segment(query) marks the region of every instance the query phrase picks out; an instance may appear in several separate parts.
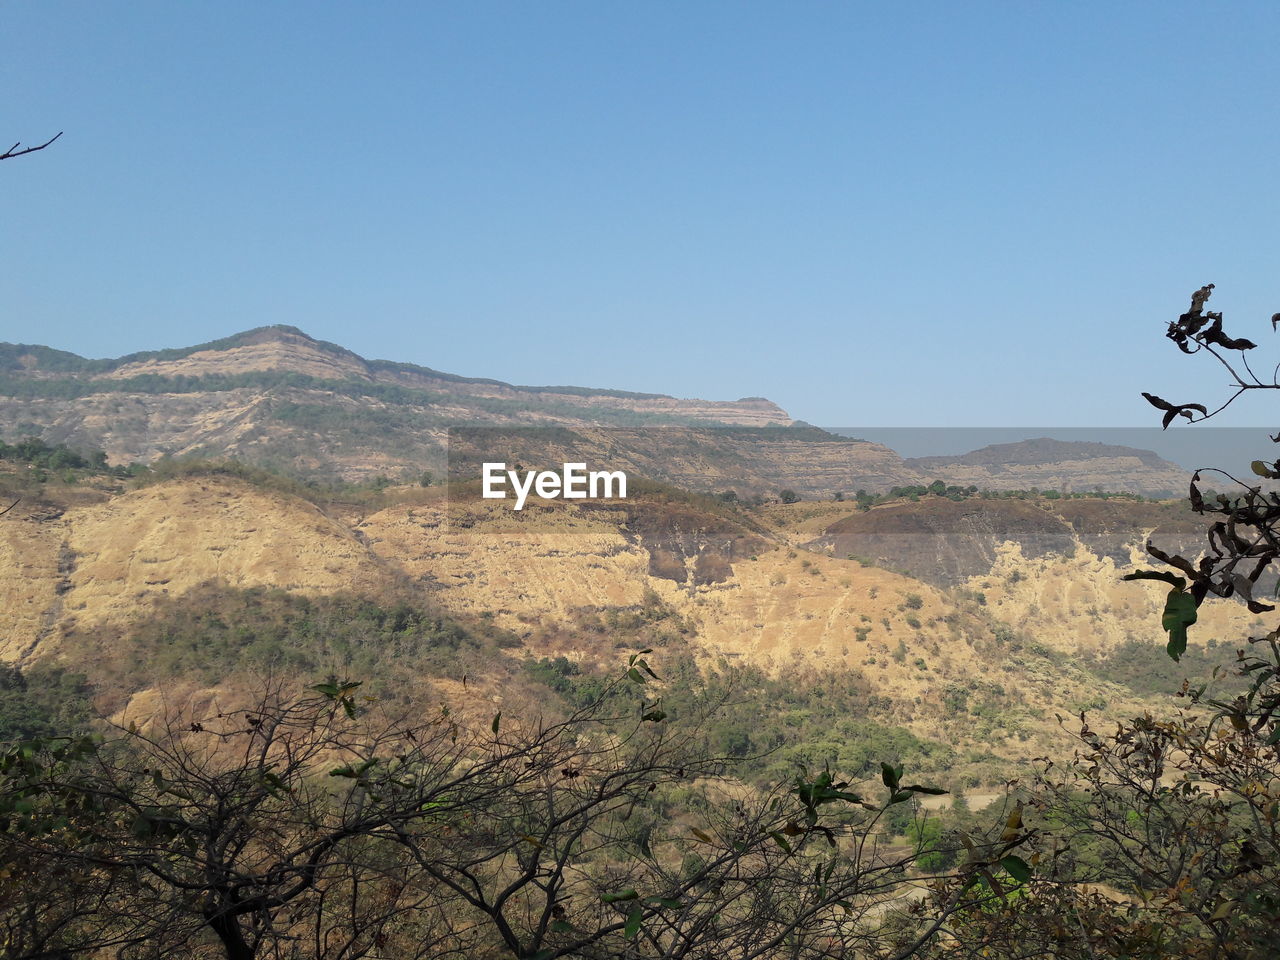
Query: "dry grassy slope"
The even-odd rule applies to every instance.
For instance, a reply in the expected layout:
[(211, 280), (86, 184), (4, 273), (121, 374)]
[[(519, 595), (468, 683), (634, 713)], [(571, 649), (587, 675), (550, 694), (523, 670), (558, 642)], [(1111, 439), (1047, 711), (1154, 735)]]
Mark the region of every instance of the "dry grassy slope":
[[(923, 735), (953, 739), (940, 708), (942, 692), (948, 685), (998, 682), (1040, 706), (1043, 714), (1022, 716), (1018, 722), (1031, 736), (1024, 751), (1057, 736), (1051, 716), (1097, 694), (1097, 680), (1070, 669), (1053, 671), (1046, 662), (995, 662), (989, 652), (980, 652), (992, 633), (975, 602), (886, 570), (770, 544), (732, 563), (732, 574), (720, 582), (697, 585), (651, 576), (645, 540), (597, 527), (571, 510), (535, 530), (514, 530), (508, 514), (469, 519), (466, 529), (451, 528), (441, 507), (395, 506), (363, 518), (360, 528), (377, 554), (417, 579), (435, 585), (440, 603), (460, 612), (492, 611), (498, 623), (523, 635), (535, 655), (566, 653), (605, 664), (620, 656), (603, 636), (569, 636), (537, 630), (538, 625), (568, 619), (581, 609), (640, 603), (651, 589), (696, 628), (696, 640), (713, 657), (722, 655), (777, 667), (799, 665), (834, 671), (856, 669), (868, 677), (878, 694), (895, 700), (894, 717)], [(1109, 691), (1114, 709), (1137, 709), (1136, 702), (1119, 691)]]
[[(514, 524), (502, 505), (466, 529), (451, 528), (438, 504), (392, 506), (345, 525), (307, 503), (227, 480), (202, 478), (157, 485), (62, 513), (39, 506), (20, 506), (0, 527), (2, 611), (0, 656), (12, 660), (30, 653), (37, 639), (55, 637), (61, 625), (129, 618), (155, 596), (176, 595), (213, 578), (234, 586), (267, 585), (313, 593), (373, 589), (392, 571), (403, 571), (459, 614), (493, 611), (499, 623), (521, 632), (584, 608), (636, 605), (650, 588), (697, 624), (702, 643), (731, 655), (787, 661), (803, 658), (832, 666), (858, 665), (888, 642), (919, 637), (904, 625), (903, 596), (917, 592), (926, 605), (913, 614), (924, 623), (942, 621), (956, 611), (947, 593), (879, 568), (787, 548), (847, 508), (835, 504), (769, 508), (764, 515), (774, 528), (773, 543), (745, 530), (732, 545), (725, 530), (699, 532), (686, 520), (683, 547), (640, 523), (623, 530), (608, 514), (555, 510), (556, 521)], [(1114, 561), (1079, 546), (1074, 555), (1025, 556), (1018, 545), (1002, 544), (990, 570), (965, 582), (967, 589), (983, 592), (991, 615), (1064, 651), (1110, 646), (1129, 637), (1158, 640), (1159, 585), (1123, 583)], [(1207, 635), (1236, 638), (1253, 618), (1229, 603), (1205, 605), (1201, 627)], [(708, 556), (715, 576), (698, 576)], [(858, 630), (869, 630), (868, 641), (857, 641)]]
[(755, 554), (731, 561), (731, 572), (723, 582), (696, 584), (697, 556), (683, 557), (684, 584), (669, 576), (653, 576), (653, 550), (668, 561), (672, 555), (653, 538), (629, 536), (575, 513), (529, 531), (513, 529), (496, 510), (493, 523), (478, 522), (466, 529), (451, 528), (441, 507), (392, 507), (366, 517), (358, 527), (378, 555), (416, 579), (433, 584), (441, 603), (460, 612), (492, 611), (500, 625), (525, 633), (531, 623), (569, 614), (579, 608), (639, 604), (650, 589), (697, 624), (700, 643), (733, 655), (780, 660), (813, 656), (838, 665), (862, 615), (894, 617), (905, 593), (924, 592), (937, 603), (921, 615), (945, 615), (943, 595), (926, 586), (889, 572), (793, 551), (761, 540)]
[(149, 374), (169, 377), (180, 376), (200, 377), (215, 374), (231, 374), (284, 369), (320, 378), (331, 379), (355, 378), (369, 380), (365, 365), (356, 355), (345, 355), (320, 349), (306, 336), (284, 331), (274, 331), (275, 336), (241, 344), (231, 348), (198, 351), (181, 358), (169, 360), (151, 359), (124, 364), (104, 375), (102, 379), (124, 379)]
[(616, 528), (573, 514), (560, 518), (553, 526), (542, 521), (535, 532), (511, 525), (509, 507), (490, 507), (491, 524), (483, 520), (466, 529), (449, 524), (445, 509), (436, 503), (421, 506), (401, 505), (378, 511), (356, 522), (356, 527), (376, 555), (433, 591), (437, 599), (454, 612), (474, 614), (492, 610), (499, 624), (521, 631), (530, 620), (567, 615), (570, 610), (588, 606), (622, 606), (641, 602), (649, 559), (645, 550), (634, 548)]
[(64, 585), (59, 568), (68, 526), (56, 511), (37, 504), (20, 503), (0, 520), (0, 660), (15, 661), (33, 650), (41, 638), (49, 634), (60, 615)]
[[(958, 751), (992, 752), (1021, 763), (1062, 744), (1054, 714), (1070, 714), (1101, 695), (1115, 716), (1139, 712), (1147, 705), (1071, 665), (1055, 665), (1040, 657), (1007, 655), (991, 650), (992, 627), (974, 602), (889, 571), (772, 544), (732, 563), (732, 574), (720, 582), (697, 585), (651, 576), (646, 544), (617, 531), (603, 531), (577, 519), (558, 530), (516, 531), (500, 517), (492, 524), (504, 533), (486, 533), (482, 522), (463, 530), (450, 530), (435, 507), (392, 507), (365, 518), (360, 527), (379, 556), (436, 587), (439, 602), (459, 612), (493, 611), (498, 622), (522, 635), (533, 655), (566, 654), (612, 670), (628, 651), (616, 649), (608, 633), (546, 627), (573, 621), (584, 609), (641, 603), (651, 589), (696, 629), (695, 641), (712, 661), (721, 656), (779, 668), (796, 666), (831, 672), (858, 671), (890, 705), (886, 719), (907, 726), (918, 735), (952, 744)], [(989, 689), (994, 684), (1004, 689), (1001, 699), (1013, 700), (993, 729), (980, 730), (972, 717), (958, 718), (943, 705), (947, 688)]]
[[(1156, 567), (1135, 544), (1128, 564), (1119, 567), (1111, 557), (1100, 558), (1080, 544), (1073, 556), (1049, 556), (1027, 559), (1017, 544), (1008, 543), (998, 548), (996, 561), (989, 575), (973, 577), (968, 588), (983, 593), (992, 616), (1064, 652), (1103, 651), (1129, 639), (1164, 644), (1166, 637), (1159, 624), (1168, 588), (1156, 583), (1122, 581), (1123, 575), (1139, 567)], [(1237, 644), (1259, 620), (1241, 604), (1227, 601), (1211, 601), (1200, 607), (1199, 620), (1191, 633), (1194, 644), (1211, 638)]]
[(0, 627), (0, 659), (13, 660), (55, 652), (58, 633), (75, 623), (120, 622), (144, 613), (150, 601), (165, 595), (179, 596), (202, 582), (218, 579), (232, 586), (268, 585), (315, 595), (343, 590), (373, 590), (385, 573), (377, 560), (350, 530), (307, 502), (262, 491), (233, 480), (204, 479), (175, 481), (127, 493), (95, 505), (73, 507), (54, 519), (38, 520), (23, 515), (0, 522), (0, 577), (5, 599)]
[[(514, 524), (503, 506), (490, 505), (491, 517), (465, 529), (450, 529), (439, 506), (396, 505), (354, 522), (354, 530), (309, 504), (227, 480), (203, 479), (167, 483), (61, 512), (47, 505), (24, 503), (0, 524), (0, 638), (0, 656), (15, 660), (73, 618), (83, 623), (133, 616), (152, 595), (177, 594), (212, 578), (237, 586), (263, 584), (315, 593), (376, 587), (389, 567), (427, 584), (441, 602), (460, 613), (494, 612), (500, 623), (524, 632), (532, 622), (564, 617), (578, 608), (636, 605), (651, 588), (698, 624), (702, 642), (730, 654), (783, 660), (803, 657), (836, 665), (857, 654), (855, 631), (869, 625), (873, 639), (884, 631), (880, 620), (901, 621), (900, 598), (910, 591), (927, 598), (921, 621), (948, 616), (947, 594), (881, 569), (785, 548), (851, 511), (839, 503), (766, 507), (772, 543), (746, 530), (727, 549), (725, 529), (699, 531), (688, 519), (683, 551), (637, 521), (625, 531), (607, 514), (557, 510), (555, 523)], [(998, 544), (993, 565), (961, 585), (984, 594), (990, 614), (1066, 652), (1110, 646), (1130, 637), (1158, 640), (1161, 586), (1121, 582), (1125, 568), (1077, 543), (1072, 556), (1051, 552), (1029, 557), (1018, 544)], [(1198, 634), (1235, 638), (1255, 619), (1231, 603), (1204, 606)], [(699, 577), (699, 552), (716, 558), (717, 576)], [(1143, 562), (1134, 539), (1132, 562)]]

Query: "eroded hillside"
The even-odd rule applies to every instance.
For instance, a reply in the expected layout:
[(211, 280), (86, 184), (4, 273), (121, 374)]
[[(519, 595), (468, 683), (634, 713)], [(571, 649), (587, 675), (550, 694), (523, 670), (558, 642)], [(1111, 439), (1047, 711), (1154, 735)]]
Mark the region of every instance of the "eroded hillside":
[[(982, 543), (963, 557), (964, 541), (953, 539), (943, 562), (964, 561), (965, 577), (932, 584), (867, 561), (800, 548), (817, 521), (836, 528), (845, 521), (805, 505), (754, 512), (671, 491), (652, 491), (619, 507), (547, 505), (517, 521), (498, 503), (445, 498), (439, 489), (391, 491), (381, 505), (317, 504), (225, 477), (190, 477), (70, 504), (24, 503), (0, 522), (4, 599), (0, 657), (29, 664), (71, 656), (90, 674), (109, 660), (138, 655), (122, 640), (161, 609), (177, 633), (149, 633), (155, 651), (180, 634), (182, 604), (208, 611), (221, 591), (264, 586), (297, 596), (396, 598), (501, 631), (507, 659), (566, 657), (588, 669), (611, 669), (627, 655), (637, 637), (617, 626), (665, 610), (652, 636), (695, 651), (704, 665), (753, 664), (779, 675), (798, 670), (864, 685), (876, 716), (925, 736), (1025, 759), (1058, 734), (1053, 715), (1088, 708), (1124, 711), (1142, 707), (1134, 691), (1107, 683), (1088, 664), (1131, 639), (1159, 649), (1160, 586), (1120, 582), (1113, 542), (1055, 533), (1059, 539), (997, 540), (990, 519)], [(1239, 638), (1252, 618), (1229, 603), (1206, 605), (1198, 635)], [(1126, 537), (1142, 534), (1156, 513), (1118, 517)], [(113, 677), (136, 675), (145, 689), (146, 665), (115, 664)], [(1023, 504), (1071, 528), (1071, 515)], [(385, 656), (421, 656), (401, 651), (393, 644)]]
[(138, 619), (161, 597), (180, 597), (206, 581), (218, 581), (233, 587), (261, 585), (310, 594), (374, 588), (385, 574), (379, 562), (344, 523), (329, 518), (311, 503), (261, 490), (240, 482), (213, 477), (160, 484), (106, 498), (101, 503), (69, 506), (23, 501), (0, 522), (0, 560), (4, 565), (0, 583), (0, 660), (19, 661), (56, 654), (59, 637), (72, 629)]
[(262, 327), (223, 340), (188, 348), (153, 351), (112, 360), (94, 360), (36, 345), (0, 344), (0, 416), (15, 434), (39, 435), (50, 441), (104, 449), (115, 463), (150, 462), (163, 455), (231, 456), (303, 474), (358, 479), (381, 473), (444, 467), (444, 433), (451, 424), (600, 425), (711, 424), (757, 427), (790, 425), (792, 419), (776, 405), (759, 397), (727, 402), (680, 399), (664, 395), (572, 387), (521, 387), (489, 379), (461, 377), (410, 364), (365, 359), (335, 344), (315, 340), (293, 327)]

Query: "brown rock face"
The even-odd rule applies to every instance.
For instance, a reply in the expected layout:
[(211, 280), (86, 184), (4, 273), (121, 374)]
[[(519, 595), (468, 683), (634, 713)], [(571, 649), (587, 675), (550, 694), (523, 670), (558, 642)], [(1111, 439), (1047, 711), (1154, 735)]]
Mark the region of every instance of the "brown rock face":
[(150, 462), (164, 455), (230, 456), (308, 476), (361, 480), (380, 473), (443, 471), (446, 429), (455, 424), (585, 427), (677, 424), (780, 428), (793, 423), (785, 411), (765, 398), (711, 401), (578, 387), (524, 387), (486, 379), (460, 377), (409, 364), (367, 360), (339, 346), (314, 339), (291, 327), (266, 327), (197, 347), (137, 354), (115, 360), (91, 360), (37, 346), (0, 344), (0, 421), (10, 425), (5, 436), (37, 433), (49, 441), (105, 449), (113, 462)]
[(855, 556), (938, 585), (954, 586), (988, 574), (1001, 558), (1003, 544), (1017, 543), (1021, 557), (1030, 560), (1053, 556), (1070, 559), (1079, 549), (1119, 566), (1129, 566), (1148, 539), (1167, 550), (1200, 552), (1206, 524), (1180, 504), (1095, 499), (1065, 500), (969, 499), (957, 502), (943, 497), (925, 497), (916, 502), (901, 502), (855, 513), (831, 523), (812, 544), (837, 556)]
[(938, 497), (928, 497), (916, 503), (893, 504), (852, 515), (831, 525), (819, 542), (830, 549), (834, 555), (861, 558), (938, 585), (954, 585), (990, 571), (996, 560), (998, 545), (1007, 541), (1019, 543), (1025, 556), (1036, 557), (1052, 553), (1070, 555), (1076, 545), (1069, 526), (1034, 503), (1014, 500), (1002, 501), (969, 500), (958, 502)]

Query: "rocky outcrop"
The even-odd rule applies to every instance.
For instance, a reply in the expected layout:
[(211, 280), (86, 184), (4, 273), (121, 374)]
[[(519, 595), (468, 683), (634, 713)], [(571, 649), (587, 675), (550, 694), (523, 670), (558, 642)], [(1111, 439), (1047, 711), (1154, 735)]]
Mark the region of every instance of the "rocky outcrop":
[(1009, 540), (1019, 543), (1025, 556), (1037, 557), (1052, 553), (1070, 555), (1076, 545), (1070, 527), (1032, 502), (968, 500), (957, 502), (941, 497), (928, 497), (917, 502), (903, 502), (856, 513), (832, 524), (817, 544), (835, 555), (868, 561), (934, 584), (952, 586), (989, 571), (995, 562), (999, 545)]

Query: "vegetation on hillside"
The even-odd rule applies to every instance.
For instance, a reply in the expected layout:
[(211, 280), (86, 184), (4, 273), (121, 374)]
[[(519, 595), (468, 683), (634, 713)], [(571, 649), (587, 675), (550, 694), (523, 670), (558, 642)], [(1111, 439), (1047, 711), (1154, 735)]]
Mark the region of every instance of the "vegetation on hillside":
[[(857, 490), (853, 498), (860, 510), (868, 510), (878, 505), (900, 501), (916, 502), (925, 497), (942, 497), (958, 502), (976, 498), (984, 500), (997, 499), (1015, 499), (1019, 500), (1036, 499), (1054, 500), (1065, 499), (1117, 499), (1141, 502), (1150, 499), (1139, 494), (1124, 492), (1109, 492), (1101, 490), (1064, 492), (1054, 489), (1010, 489), (994, 490), (970, 485), (966, 486), (950, 485), (941, 480), (937, 480), (927, 485), (910, 485), (896, 486), (881, 494), (872, 494), (864, 490)], [(843, 493), (836, 499), (845, 499)]]
[(92, 688), (84, 675), (59, 666), (37, 663), (25, 669), (12, 665), (0, 665), (0, 743), (41, 740), (87, 732), (93, 715)]
[[(339, 957), (698, 958), (712, 951), (743, 958), (824, 957), (870, 952), (909, 955), (931, 939), (947, 914), (991, 898), (980, 891), (958, 896), (940, 918), (919, 925), (889, 922), (886, 913), (920, 846), (890, 851), (875, 844), (876, 827), (890, 810), (935, 789), (904, 781), (902, 767), (884, 764), (876, 791), (859, 791), (826, 772), (797, 774), (789, 788), (744, 793), (723, 779), (723, 763), (697, 750), (696, 726), (673, 721), (642, 694), (652, 670), (640, 654), (630, 657), (624, 678), (562, 721), (494, 715), (483, 728), (448, 715), (402, 721), (362, 697), (361, 682), (330, 680), (299, 697), (270, 686), (251, 706), (232, 714), (171, 713), (145, 730), (117, 731), (105, 741), (83, 737), (27, 741), (0, 754), (0, 851), (13, 869), (0, 874), (0, 911), (10, 956), (102, 951), (185, 952), (243, 960), (273, 956)], [(1019, 833), (982, 845), (981, 869), (1018, 876), (1028, 867), (1013, 851), (1024, 839)], [(627, 698), (619, 689), (637, 689), (638, 704), (628, 717), (605, 710)]]

